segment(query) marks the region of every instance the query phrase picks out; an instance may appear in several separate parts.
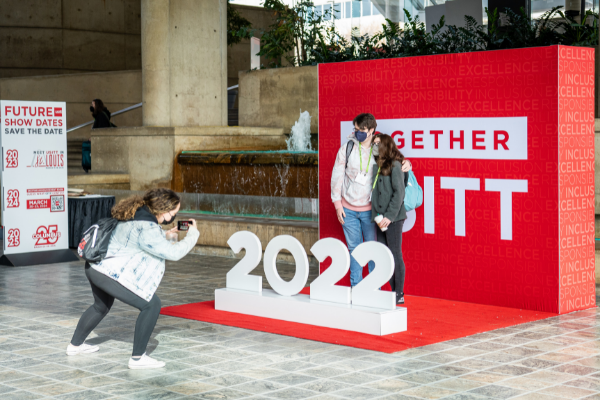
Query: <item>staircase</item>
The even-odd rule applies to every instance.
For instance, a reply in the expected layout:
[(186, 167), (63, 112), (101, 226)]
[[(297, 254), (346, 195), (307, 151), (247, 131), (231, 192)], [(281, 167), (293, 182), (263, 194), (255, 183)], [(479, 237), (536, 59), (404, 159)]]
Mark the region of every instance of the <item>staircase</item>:
[(228, 126), (238, 126), (239, 124), (239, 109), (235, 108), (231, 108), (229, 109), (228, 110)]
[(84, 141), (84, 139), (67, 139), (67, 157), (68, 175), (76, 175), (85, 173), (82, 167), (82, 144)]

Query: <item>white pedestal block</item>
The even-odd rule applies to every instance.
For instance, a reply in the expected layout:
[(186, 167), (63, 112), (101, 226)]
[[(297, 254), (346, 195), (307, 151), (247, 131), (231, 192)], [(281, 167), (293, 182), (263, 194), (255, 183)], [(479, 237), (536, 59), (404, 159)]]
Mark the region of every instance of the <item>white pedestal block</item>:
[(358, 332), (380, 336), (405, 331), (407, 327), (407, 309), (402, 307), (390, 310), (363, 307), (313, 300), (307, 295), (282, 296), (269, 289), (263, 289), (262, 293), (223, 288), (215, 290), (215, 309), (219, 310), (299, 323)]

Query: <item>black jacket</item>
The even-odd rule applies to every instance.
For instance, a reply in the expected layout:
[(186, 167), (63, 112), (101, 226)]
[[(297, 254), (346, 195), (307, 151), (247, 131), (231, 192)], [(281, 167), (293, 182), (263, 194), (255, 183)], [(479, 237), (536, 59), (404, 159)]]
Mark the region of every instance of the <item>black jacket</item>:
[(153, 222), (158, 224), (158, 221), (155, 215), (150, 212), (149, 208), (145, 205), (136, 210), (133, 220), (134, 221), (144, 221)]
[[(376, 181), (372, 194), (372, 220), (374, 221), (375, 217), (380, 214), (387, 218), (392, 222), (406, 219), (406, 211), (404, 206), (405, 188), (405, 174), (402, 170), (402, 166), (399, 161), (395, 161), (390, 175), (384, 176), (380, 174)], [(374, 179), (377, 174), (377, 170), (373, 170), (373, 175)]]
[(99, 111), (97, 115), (93, 115), (94, 119), (94, 123), (92, 127), (92, 129), (103, 128), (107, 128), (111, 127), (110, 118), (111, 118), (111, 114), (108, 109), (105, 108), (103, 111)]

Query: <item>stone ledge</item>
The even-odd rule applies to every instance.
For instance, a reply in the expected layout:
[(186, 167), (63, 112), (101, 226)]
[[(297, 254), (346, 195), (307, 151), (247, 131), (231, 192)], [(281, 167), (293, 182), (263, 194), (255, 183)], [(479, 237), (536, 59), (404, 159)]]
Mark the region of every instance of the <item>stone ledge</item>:
[(206, 126), (188, 127), (171, 127), (149, 126), (141, 127), (125, 127), (94, 129), (91, 134), (92, 137), (101, 137), (154, 136), (210, 136), (225, 137), (230, 136), (234, 137), (239, 136), (281, 136), (285, 134), (283, 128), (253, 127)]
[[(245, 250), (240, 251), (240, 253), (236, 254), (228, 247), (207, 246), (201, 245), (196, 245), (189, 253), (196, 254), (206, 256), (225, 257), (223, 258), (242, 259), (245, 255)], [(279, 262), (291, 264), (295, 264), (295, 261), (292, 255), (281, 252), (278, 255), (276, 259), (278, 263)], [(310, 267), (315, 267), (315, 268), (319, 266), (318, 260), (312, 255), (308, 255), (308, 258)]]
[[(207, 246), (210, 248), (221, 248), (225, 250), (230, 250), (227, 242), (234, 233), (241, 231), (249, 231), (253, 233), (260, 239), (263, 252), (270, 240), (279, 235), (289, 235), (298, 239), (305, 249), (308, 255), (312, 255), (310, 249), (318, 240), (318, 226), (316, 222), (312, 221), (301, 221), (279, 220), (264, 218), (236, 217), (212, 215), (192, 214), (183, 214), (179, 213), (177, 220), (183, 220), (192, 218), (196, 219), (200, 233), (197, 246)], [(164, 228), (169, 229), (175, 226), (175, 223)], [(185, 233), (180, 233), (180, 239), (184, 239)]]
[(127, 174), (95, 174), (86, 174), (68, 175), (68, 185), (87, 185), (110, 184), (130, 184), (130, 176)]
[(232, 152), (224, 151), (183, 151), (177, 158), (178, 163), (182, 165), (211, 164), (210, 165), (220, 164), (233, 165), (273, 165), (318, 166), (318, 152), (312, 152), (296, 153), (284, 151), (236, 151)]

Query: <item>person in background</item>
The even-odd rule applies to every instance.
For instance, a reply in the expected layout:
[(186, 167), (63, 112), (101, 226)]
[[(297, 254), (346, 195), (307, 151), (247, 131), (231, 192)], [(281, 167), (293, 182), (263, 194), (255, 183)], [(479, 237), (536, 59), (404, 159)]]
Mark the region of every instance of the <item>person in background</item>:
[(391, 288), (396, 294), (396, 302), (404, 305), (404, 294), (405, 266), (402, 254), (402, 237), (403, 225), (406, 218), (406, 211), (404, 206), (405, 186), (405, 174), (402, 167), (404, 157), (397, 147), (394, 141), (389, 135), (379, 134), (374, 138), (373, 152), (378, 166), (372, 170), (373, 181), (372, 189), (372, 208), (371, 212), (372, 222), (379, 214), (384, 218), (378, 223), (377, 234), (377, 241), (387, 246), (392, 253), (395, 265), (395, 270), (390, 282)]
[(96, 99), (91, 102), (90, 110), (94, 119), (94, 123), (92, 129), (102, 128), (106, 128), (115, 127), (115, 125), (111, 123), (111, 113), (104, 105), (101, 99)]
[[(109, 312), (116, 298), (127, 304), (140, 310), (135, 329), (132, 355), (128, 365), (130, 369), (147, 369), (164, 367), (165, 363), (154, 359), (146, 355), (146, 348), (158, 318), (161, 308), (161, 301), (155, 293), (162, 279), (165, 269), (165, 260), (178, 260), (185, 256), (197, 243), (199, 233), (195, 219), (191, 221), (186, 237), (178, 243), (172, 243), (166, 240), (166, 232), (159, 226), (173, 223), (180, 208), (180, 199), (176, 193), (170, 190), (161, 188), (148, 190), (143, 197), (133, 196), (119, 202), (111, 211), (113, 217), (120, 221), (112, 233), (105, 258), (99, 264), (85, 264), (85, 273), (90, 283), (95, 302), (81, 317), (66, 352), (70, 356), (100, 351), (98, 346), (85, 344), (84, 341)], [(176, 227), (167, 232), (176, 232)]]
[[(342, 225), (348, 248), (351, 253), (362, 241), (376, 241), (376, 226), (371, 217), (371, 194), (373, 183), (373, 170), (378, 168), (372, 153), (372, 143), (377, 125), (375, 117), (367, 112), (359, 115), (353, 121), (354, 129), (348, 140), (338, 151), (332, 173), (331, 184), (331, 198), (335, 208), (338, 220)], [(356, 286), (362, 279), (362, 267), (351, 255), (350, 270), (350, 282), (352, 287)], [(412, 168), (407, 159), (402, 168), (407, 172)], [(368, 266), (370, 273), (373, 269), (375, 264), (371, 261)], [(349, 156), (347, 157), (348, 146), (352, 146)]]

